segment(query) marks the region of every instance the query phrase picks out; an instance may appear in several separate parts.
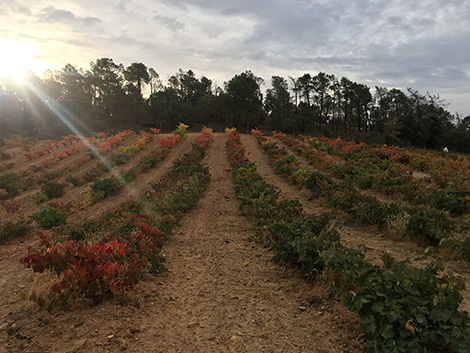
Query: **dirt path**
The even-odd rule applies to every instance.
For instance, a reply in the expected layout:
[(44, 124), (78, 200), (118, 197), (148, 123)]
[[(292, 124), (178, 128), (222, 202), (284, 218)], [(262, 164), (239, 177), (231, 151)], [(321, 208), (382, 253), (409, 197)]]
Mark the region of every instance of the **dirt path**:
[(0, 352), (194, 352), (364, 352), (361, 331), (357, 317), (348, 311), (339, 303), (327, 299), (323, 289), (302, 279), (296, 271), (273, 264), (269, 250), (247, 240), (254, 232), (250, 227), (250, 221), (240, 215), (238, 202), (232, 190), (230, 167), (223, 151), (225, 139), (224, 134), (214, 134), (214, 141), (206, 158), (211, 174), (211, 182), (205, 195), (194, 209), (184, 217), (181, 225), (164, 249), (169, 275), (154, 278), (139, 284), (135, 290), (96, 307), (84, 304), (73, 311), (52, 315), (22, 306), (5, 311), (1, 310), (3, 322), (0, 326)]
[(360, 351), (361, 345), (356, 341), (361, 332), (356, 318), (339, 304), (326, 300), (322, 291), (302, 279), (295, 273), (274, 265), (270, 260), (271, 252), (245, 239), (254, 233), (246, 219), (239, 215), (238, 202), (233, 192), (229, 164), (223, 151), (225, 139), (224, 134), (215, 134), (215, 140), (207, 158), (212, 180), (206, 194), (193, 211), (184, 218), (184, 222), (171, 242), (165, 249), (170, 273), (159, 290), (169, 295), (165, 310), (155, 309), (155, 315), (162, 314), (163, 320), (152, 324), (149, 328), (142, 351), (150, 351), (156, 342), (151, 337), (158, 331), (162, 339), (159, 352), (343, 352), (347, 346), (349, 352)]

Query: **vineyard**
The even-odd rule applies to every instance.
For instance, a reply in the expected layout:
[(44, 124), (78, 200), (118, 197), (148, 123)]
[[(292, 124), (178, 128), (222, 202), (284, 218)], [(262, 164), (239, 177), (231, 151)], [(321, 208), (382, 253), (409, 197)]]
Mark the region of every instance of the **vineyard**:
[(126, 130), (114, 135), (99, 133), (89, 138), (68, 135), (57, 141), (32, 142), (19, 138), (7, 140), (0, 150), (0, 352), (410, 352), (470, 352), (470, 293), (464, 286), (470, 282), (470, 162), (466, 156), (367, 144), (306, 136), (292, 137), (276, 131), (268, 136), (255, 128), (249, 136), (228, 128), (221, 134), (204, 127), (200, 133), (187, 133), (188, 126), (180, 123), (171, 134), (161, 134), (158, 129), (137, 132)]

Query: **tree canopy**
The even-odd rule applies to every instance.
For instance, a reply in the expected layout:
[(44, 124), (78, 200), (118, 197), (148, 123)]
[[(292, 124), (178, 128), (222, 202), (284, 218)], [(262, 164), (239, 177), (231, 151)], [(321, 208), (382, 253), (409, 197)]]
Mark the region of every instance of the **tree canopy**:
[(192, 69), (185, 71), (180, 69), (165, 82), (161, 80), (157, 70), (135, 61), (126, 67), (115, 62), (110, 58), (98, 58), (85, 70), (68, 64), (60, 70), (48, 72), (41, 78), (29, 73), (24, 86), (5, 79), (0, 87), (0, 137), (16, 134), (45, 137), (70, 133), (72, 127), (83, 134), (99, 130), (116, 130), (129, 127), (140, 128), (152, 125), (170, 130), (179, 121), (194, 125), (233, 126), (240, 128), (255, 127), (280, 130), (287, 133), (322, 134), (334, 136), (345, 132), (362, 133), (367, 132), (376, 142), (439, 149), (445, 146), (455, 151), (470, 152), (470, 116), (451, 115), (438, 95), (423, 94), (411, 88), (404, 91), (395, 88), (375, 87), (372, 93), (367, 85), (323, 72), (305, 73), (299, 77), (272, 76), (263, 98), (264, 80), (248, 70), (235, 75), (221, 87), (205, 76), (198, 77)]

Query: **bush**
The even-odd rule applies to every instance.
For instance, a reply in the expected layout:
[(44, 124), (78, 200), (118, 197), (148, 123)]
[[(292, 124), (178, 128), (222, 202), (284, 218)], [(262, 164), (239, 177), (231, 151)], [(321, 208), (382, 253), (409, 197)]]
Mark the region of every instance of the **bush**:
[(75, 177), (69, 176), (65, 178), (65, 182), (66, 181), (70, 183), (74, 186), (77, 187), (81, 186), (85, 184), (85, 181), (77, 178)]
[(19, 188), (17, 184), (18, 176), (14, 173), (5, 173), (0, 176), (0, 189), (3, 189), (7, 192), (4, 194), (0, 194), (0, 199), (5, 200), (5, 199), (9, 199), (15, 196), (19, 193)]
[(61, 225), (66, 224), (67, 214), (65, 211), (49, 206), (40, 207), (40, 211), (35, 213), (30, 218), (37, 223), (40, 228), (49, 229), (53, 228), (53, 227)]
[(48, 199), (58, 198), (62, 197), (65, 192), (64, 190), (67, 185), (65, 184), (50, 182), (46, 182), (41, 185), (41, 189)]
[[(343, 302), (348, 309), (359, 314), (366, 341), (367, 352), (428, 352), (432, 351), (447, 352), (468, 352), (470, 347), (470, 321), (467, 313), (458, 310), (462, 298), (458, 291), (464, 288), (464, 282), (451, 275), (439, 276), (444, 267), (438, 263), (433, 263), (423, 268), (412, 267), (408, 260), (396, 262), (388, 253), (382, 256), (383, 266), (372, 266), (358, 256), (349, 254), (350, 250), (331, 250), (325, 254), (325, 262), (342, 281), (336, 281), (333, 292), (344, 293)], [(341, 283), (342, 289), (336, 286)]]
[(344, 178), (345, 182), (349, 185), (353, 185), (357, 183), (361, 188), (370, 188), (374, 179), (374, 175), (380, 171), (377, 165), (369, 163), (363, 161), (349, 160), (349, 161), (336, 164), (334, 168), (334, 173), (337, 177)]
[(110, 157), (111, 161), (116, 165), (121, 165), (127, 163), (130, 159), (131, 156), (127, 154), (123, 153), (121, 154), (112, 154)]
[(461, 191), (454, 187), (449, 187), (430, 194), (428, 198), (431, 205), (436, 208), (440, 210), (446, 211), (455, 214), (462, 214), (470, 210), (470, 191)]
[(92, 191), (95, 192), (103, 191), (104, 193), (104, 198), (114, 194), (118, 194), (123, 185), (121, 181), (117, 178), (115, 176), (111, 176), (113, 177), (103, 179), (101, 180), (95, 181), (91, 186)]
[(151, 156), (145, 156), (141, 158), (139, 162), (143, 169), (154, 168), (160, 159), (159, 159), (157, 155), (153, 155)]
[(335, 189), (336, 189), (336, 185), (334, 181), (329, 177), (317, 172), (312, 172), (309, 176), (304, 182), (305, 188), (313, 193), (314, 197), (328, 196), (332, 195)]
[(398, 204), (394, 203), (389, 204), (380, 202), (375, 198), (371, 196), (361, 194), (356, 191), (338, 190), (329, 201), (333, 206), (345, 212), (349, 215), (355, 218), (356, 222), (364, 224), (375, 224), (383, 226), (388, 221), (398, 216), (401, 212), (400, 206)]
[(454, 227), (454, 222), (450, 220), (446, 212), (432, 209), (419, 208), (413, 212), (406, 226), (407, 232), (413, 236), (418, 238), (432, 245), (438, 245), (443, 238), (447, 237)]
[(289, 175), (300, 168), (299, 164), (296, 160), (295, 156), (291, 155), (288, 155), (274, 162), (274, 166), (278, 172)]
[(46, 200), (47, 200), (47, 196), (41, 191), (28, 195), (28, 197), (29, 199), (37, 204), (38, 204)]
[(91, 191), (89, 192), (90, 200), (92, 203), (96, 203), (104, 199), (105, 197), (105, 191), (101, 191), (103, 190), (99, 191)]
[(189, 125), (186, 125), (182, 123), (179, 123), (179, 124), (176, 129), (176, 130), (173, 131), (173, 134), (180, 136), (180, 138), (184, 137), (184, 136)]
[(138, 171), (137, 167), (135, 167), (121, 173), (118, 180), (120, 181), (121, 185), (127, 184), (137, 177)]
[(32, 228), (30, 225), (32, 221), (27, 221), (22, 218), (15, 223), (8, 221), (0, 227), (0, 243), (2, 243), (9, 239), (18, 237), (23, 235), (29, 232)]
[(306, 180), (310, 178), (312, 173), (313, 173), (311, 169), (306, 167), (302, 167), (290, 175), (290, 179), (295, 183), (300, 185), (304, 185)]
[(131, 157), (139, 151), (139, 147), (135, 145), (129, 145), (127, 146), (120, 146), (119, 148), (122, 154), (121, 155), (123, 160), (125, 159), (129, 160), (130, 158)]
[(114, 240), (107, 243), (101, 243), (90, 246), (81, 242), (68, 241), (63, 244), (54, 244), (50, 238), (40, 233), (42, 237), (40, 247), (36, 249), (30, 248), (27, 255), (19, 261), (31, 268), (36, 272), (42, 273), (46, 270), (52, 270), (58, 275), (60, 280), (52, 286), (51, 291), (47, 298), (31, 298), (49, 310), (70, 306), (75, 299), (80, 297), (91, 298), (97, 303), (112, 296), (117, 290), (134, 287), (137, 282), (141, 279), (149, 269), (157, 271), (162, 268), (162, 260), (158, 249), (151, 238), (140, 233), (134, 234), (126, 241)]

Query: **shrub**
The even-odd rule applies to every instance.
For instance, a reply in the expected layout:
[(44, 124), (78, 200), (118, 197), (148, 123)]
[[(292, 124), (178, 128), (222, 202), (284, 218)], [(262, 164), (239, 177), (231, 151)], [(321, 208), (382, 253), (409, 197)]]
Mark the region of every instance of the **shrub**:
[(90, 191), (89, 194), (90, 200), (92, 203), (96, 203), (104, 199), (105, 197), (105, 191), (101, 190), (99, 191)]
[[(343, 294), (343, 302), (348, 309), (359, 314), (361, 323), (366, 340), (366, 348), (368, 352), (422, 352), (437, 351), (468, 352), (470, 345), (470, 321), (467, 313), (458, 310), (462, 298), (458, 291), (464, 288), (464, 282), (451, 275), (439, 276), (444, 267), (438, 263), (433, 263), (423, 268), (412, 267), (408, 260), (396, 262), (389, 254), (382, 255), (383, 266), (372, 266), (359, 256), (349, 253), (351, 250), (330, 250), (324, 255), (327, 266), (332, 269), (336, 277), (342, 279), (342, 287), (338, 290)], [(334, 291), (338, 291), (336, 284)]]
[(123, 185), (121, 181), (117, 178), (115, 176), (111, 176), (113, 177), (103, 179), (101, 180), (95, 181), (91, 186), (92, 191), (95, 192), (103, 191), (104, 193), (104, 198), (108, 197), (108, 196), (119, 193), (119, 191), (122, 187)]
[(137, 167), (134, 167), (121, 173), (118, 180), (120, 181), (122, 185), (130, 182), (134, 179), (135, 179), (138, 173), (138, 171)]
[(391, 193), (399, 192), (403, 193), (403, 190), (412, 190), (415, 192), (417, 191), (417, 187), (412, 176), (408, 172), (406, 169), (401, 166), (394, 165), (382, 172), (374, 176), (373, 187), (377, 189), (386, 191), (387, 193)]
[(120, 150), (124, 159), (127, 158), (128, 161), (133, 155), (137, 153), (140, 149), (138, 146), (134, 145), (126, 145), (128, 146), (123, 146), (119, 147)]
[(37, 204), (38, 204), (46, 200), (47, 200), (47, 196), (41, 191), (28, 195), (28, 197), (29, 199)]
[(293, 172), (299, 169), (300, 169), (299, 163), (296, 160), (295, 156), (291, 155), (288, 155), (274, 162), (274, 168), (281, 173), (290, 175)]
[(37, 223), (39, 227), (46, 229), (50, 229), (56, 226), (62, 225), (66, 223), (67, 214), (65, 211), (49, 206), (41, 207), (39, 212), (34, 213), (30, 218)]
[(76, 177), (71, 176), (67, 176), (64, 180), (70, 183), (74, 186), (77, 187), (81, 186), (85, 184), (85, 181), (83, 180), (81, 180)]
[(437, 191), (429, 195), (428, 199), (430, 204), (434, 207), (440, 210), (446, 211), (455, 214), (462, 214), (470, 210), (470, 191), (462, 191), (455, 187), (452, 186), (445, 189)]
[(13, 214), (15, 213), (19, 210), (20, 206), (21, 205), (12, 201), (10, 202), (4, 201), (0, 201), (0, 205), (2, 205), (8, 213)]
[(84, 183), (93, 181), (93, 180), (97, 179), (100, 173), (93, 169), (86, 172), (85, 173), (83, 177), (83, 179)]
[(179, 123), (179, 124), (176, 129), (176, 130), (173, 131), (173, 134), (178, 135), (182, 138), (186, 132), (186, 131), (189, 126), (182, 123)]
[(86, 193), (82, 199), (80, 199), (76, 197), (74, 197), (74, 201), (70, 204), (78, 210), (82, 210), (86, 208), (92, 204), (93, 202), (91, 198), (91, 192), (87, 193)]
[(26, 221), (23, 217), (15, 223), (8, 221), (4, 224), (0, 226), (0, 243), (2, 243), (9, 239), (18, 237), (23, 235), (29, 232), (32, 228), (30, 225), (32, 221)]
[(15, 196), (19, 193), (19, 188), (17, 184), (18, 176), (14, 173), (6, 173), (1, 175), (0, 176), (0, 189), (3, 189), (7, 192), (4, 194), (0, 194), (0, 199), (5, 200), (5, 199), (9, 199)]
[(30, 248), (27, 255), (21, 258), (20, 262), (30, 267), (36, 272), (42, 273), (46, 270), (54, 271), (59, 276), (59, 281), (52, 286), (50, 294), (45, 298), (32, 297), (41, 305), (49, 310), (70, 306), (75, 299), (81, 297), (90, 298), (98, 302), (110, 297), (118, 290), (126, 288), (132, 288), (144, 275), (150, 267), (158, 270), (162, 261), (159, 255), (159, 250), (154, 244), (150, 237), (139, 234), (133, 234), (128, 241), (113, 240), (109, 242), (96, 244), (91, 246), (80, 242), (68, 241), (63, 244), (54, 244), (50, 238), (40, 232), (42, 239), (39, 249)]
[(141, 158), (139, 162), (142, 168), (145, 169), (154, 168), (158, 162), (159, 160), (158, 156), (157, 155), (153, 155), (151, 156), (145, 156)]
[(380, 202), (375, 198), (371, 196), (361, 194), (356, 191), (338, 190), (329, 201), (333, 206), (345, 212), (355, 218), (356, 222), (366, 224), (377, 224), (382, 226), (392, 219), (402, 213), (399, 205), (395, 203), (388, 204)]
[(339, 177), (344, 179), (346, 183), (352, 185), (357, 183), (361, 188), (371, 188), (373, 180), (373, 175), (377, 173), (379, 169), (375, 164), (367, 163), (364, 161), (349, 160), (349, 161), (336, 164), (334, 168), (334, 174)]
[(332, 194), (336, 188), (336, 183), (329, 177), (317, 172), (313, 172), (305, 179), (304, 184), (305, 188), (309, 190), (313, 193), (314, 197), (328, 196)]
[(46, 182), (41, 185), (41, 189), (48, 199), (58, 198), (62, 197), (65, 192), (64, 190), (67, 185), (66, 184), (50, 182)]
[(294, 172), (290, 175), (290, 179), (295, 183), (300, 185), (304, 185), (306, 180), (308, 180), (313, 172), (312, 171), (311, 169), (306, 167), (302, 167)]
[(96, 165), (92, 170), (101, 175), (103, 173), (105, 173), (110, 171), (112, 167), (108, 164), (102, 163), (104, 162), (100, 162), (96, 164)]
[(407, 232), (413, 236), (433, 245), (438, 245), (443, 238), (447, 237), (454, 227), (454, 222), (450, 220), (447, 213), (443, 211), (432, 209), (419, 208), (413, 212), (406, 226)]
[(130, 160), (130, 156), (124, 153), (120, 154), (112, 154), (110, 157), (111, 161), (116, 165), (120, 165), (124, 164)]

